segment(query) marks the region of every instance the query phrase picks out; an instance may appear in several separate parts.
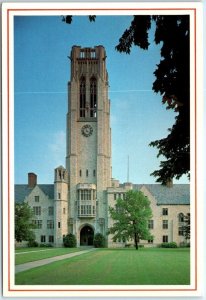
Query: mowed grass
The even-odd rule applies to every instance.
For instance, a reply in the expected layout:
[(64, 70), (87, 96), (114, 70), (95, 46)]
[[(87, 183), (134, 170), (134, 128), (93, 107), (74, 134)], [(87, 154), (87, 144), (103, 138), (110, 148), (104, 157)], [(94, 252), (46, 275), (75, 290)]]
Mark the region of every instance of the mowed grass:
[(79, 251), (81, 250), (78, 248), (45, 248), (23, 248), (25, 249), (17, 250), (15, 252), (15, 264), (17, 265), (25, 263), (43, 259), (52, 257), (66, 254)]
[(189, 249), (166, 249), (155, 248), (151, 249), (141, 249), (137, 251), (134, 249), (99, 249), (95, 251), (72, 258), (64, 260), (16, 274), (16, 284), (29, 285), (186, 285), (190, 284), (190, 254)]

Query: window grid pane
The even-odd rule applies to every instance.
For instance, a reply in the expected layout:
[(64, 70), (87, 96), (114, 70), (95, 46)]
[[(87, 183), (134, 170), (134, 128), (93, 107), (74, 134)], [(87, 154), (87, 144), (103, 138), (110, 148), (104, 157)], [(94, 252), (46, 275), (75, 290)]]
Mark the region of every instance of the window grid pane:
[(168, 220), (163, 220), (163, 224), (162, 222), (163, 229), (168, 229)]

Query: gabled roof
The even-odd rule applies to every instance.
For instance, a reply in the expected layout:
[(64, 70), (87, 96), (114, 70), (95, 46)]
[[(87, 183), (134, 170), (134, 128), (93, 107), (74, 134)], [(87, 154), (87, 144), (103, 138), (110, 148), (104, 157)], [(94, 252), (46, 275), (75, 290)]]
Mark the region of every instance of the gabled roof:
[[(27, 184), (15, 184), (15, 202), (19, 202), (19, 203), (24, 201), (25, 197), (26, 197), (31, 193), (34, 188), (29, 188)], [(54, 199), (54, 184), (38, 184), (38, 186), (50, 199)]]
[[(158, 205), (164, 204), (165, 205), (189, 205), (190, 203), (190, 185), (188, 184), (173, 184), (173, 186), (172, 187), (168, 187), (160, 184), (145, 184), (141, 186), (145, 186), (148, 190), (155, 198), (157, 202)], [(135, 189), (140, 189), (139, 186), (134, 184), (133, 187)]]

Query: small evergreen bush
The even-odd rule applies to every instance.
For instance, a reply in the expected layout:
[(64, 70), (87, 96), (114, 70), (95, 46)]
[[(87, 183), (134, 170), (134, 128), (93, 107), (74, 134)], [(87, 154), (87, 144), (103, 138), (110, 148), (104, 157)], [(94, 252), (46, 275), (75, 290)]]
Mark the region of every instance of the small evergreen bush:
[(63, 242), (65, 247), (73, 248), (76, 247), (77, 243), (75, 235), (74, 236), (71, 232), (70, 234), (68, 234), (63, 238)]
[(94, 237), (94, 241), (93, 241), (95, 249), (96, 248), (101, 248), (105, 247), (105, 237), (100, 233), (96, 233)]
[(177, 246), (176, 242), (171, 242), (169, 243), (162, 243), (161, 246), (163, 248), (177, 248)]

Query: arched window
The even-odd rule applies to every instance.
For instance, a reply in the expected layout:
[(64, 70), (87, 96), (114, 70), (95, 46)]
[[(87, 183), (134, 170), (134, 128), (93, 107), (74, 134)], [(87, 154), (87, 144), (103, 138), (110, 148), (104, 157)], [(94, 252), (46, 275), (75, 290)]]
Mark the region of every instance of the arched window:
[(90, 82), (90, 117), (96, 117), (97, 103), (97, 82), (95, 77), (91, 77)]
[(80, 80), (80, 107), (79, 105), (80, 109), (80, 117), (85, 117), (86, 101), (86, 81), (84, 76), (82, 76)]
[(179, 213), (178, 216), (178, 220), (180, 223), (184, 222), (184, 214), (183, 213)]

